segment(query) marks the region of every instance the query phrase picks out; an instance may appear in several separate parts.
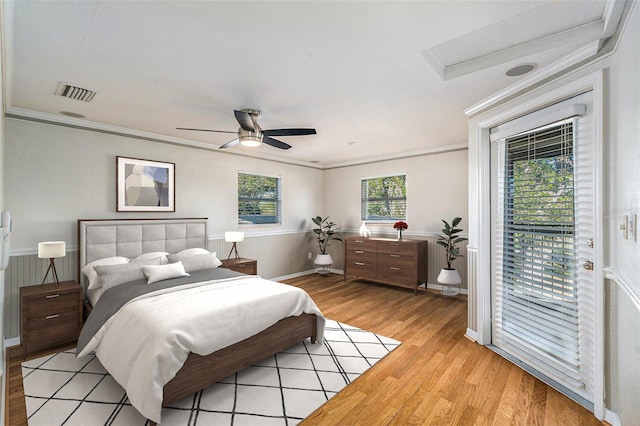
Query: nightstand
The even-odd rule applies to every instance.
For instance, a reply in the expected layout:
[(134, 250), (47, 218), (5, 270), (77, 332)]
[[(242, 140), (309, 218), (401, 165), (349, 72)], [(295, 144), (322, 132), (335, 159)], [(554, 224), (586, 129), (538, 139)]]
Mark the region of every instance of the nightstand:
[(82, 326), (82, 287), (75, 281), (66, 281), (56, 284), (49, 284), (20, 287), (20, 315), (21, 321), (20, 326), (21, 342), (24, 359), (28, 353), (76, 341)]
[(235, 271), (240, 272), (251, 275), (257, 275), (257, 260), (242, 258), (237, 259), (233, 258), (232, 259), (222, 260), (222, 267)]

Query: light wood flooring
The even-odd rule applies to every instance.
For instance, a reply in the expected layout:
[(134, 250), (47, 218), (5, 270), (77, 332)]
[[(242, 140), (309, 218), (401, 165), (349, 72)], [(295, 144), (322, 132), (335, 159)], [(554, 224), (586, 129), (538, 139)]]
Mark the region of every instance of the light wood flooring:
[[(413, 291), (362, 281), (350, 280), (345, 283), (341, 275), (322, 276), (315, 274), (284, 281), (307, 290), (326, 317), (402, 341), (402, 345), (303, 421), (301, 425), (403, 425), (412, 424), (457, 425), (511, 424), (520, 425), (602, 425), (590, 412), (491, 351), (465, 338), (467, 322), (467, 302), (465, 296), (445, 297), (434, 291), (423, 291), (414, 296)], [(21, 354), (19, 348), (9, 348), (7, 355), (7, 402), (5, 425), (27, 425), (20, 366)]]

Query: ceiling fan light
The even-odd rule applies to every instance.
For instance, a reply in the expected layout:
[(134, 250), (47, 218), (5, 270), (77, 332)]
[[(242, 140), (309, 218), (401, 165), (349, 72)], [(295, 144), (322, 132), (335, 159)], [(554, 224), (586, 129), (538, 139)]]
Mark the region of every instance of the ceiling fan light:
[(250, 147), (257, 147), (261, 145), (261, 138), (260, 138), (256, 136), (246, 136), (240, 138), (240, 142), (243, 146)]

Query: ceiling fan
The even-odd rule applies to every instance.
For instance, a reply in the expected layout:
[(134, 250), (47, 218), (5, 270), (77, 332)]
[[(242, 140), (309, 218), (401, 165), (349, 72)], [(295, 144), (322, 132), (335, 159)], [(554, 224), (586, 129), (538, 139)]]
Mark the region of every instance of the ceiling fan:
[(239, 143), (245, 146), (252, 147), (258, 146), (262, 143), (281, 149), (290, 149), (292, 146), (274, 138), (271, 136), (288, 136), (311, 135), (316, 134), (316, 130), (312, 128), (297, 128), (262, 130), (257, 121), (261, 116), (261, 111), (250, 109), (244, 109), (240, 110), (233, 110), (240, 127), (237, 132), (217, 130), (177, 127), (178, 130), (203, 131), (225, 133), (237, 133), (237, 138), (222, 145), (218, 149), (223, 149), (235, 146)]

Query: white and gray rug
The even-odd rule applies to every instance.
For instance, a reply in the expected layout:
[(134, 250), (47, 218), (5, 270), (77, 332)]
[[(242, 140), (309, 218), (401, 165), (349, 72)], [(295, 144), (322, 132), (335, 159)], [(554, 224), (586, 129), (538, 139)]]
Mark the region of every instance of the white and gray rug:
[[(194, 426), (199, 425), (293, 425), (298, 423), (398, 346), (400, 342), (338, 322), (327, 320), (323, 345), (315, 345), (305, 342), (282, 352), (178, 402), (162, 410), (162, 425)], [(86, 425), (144, 425), (146, 421), (130, 404), (123, 389), (105, 370), (94, 356), (76, 359), (74, 349), (23, 362), (22, 369), (27, 415), (29, 426)]]

